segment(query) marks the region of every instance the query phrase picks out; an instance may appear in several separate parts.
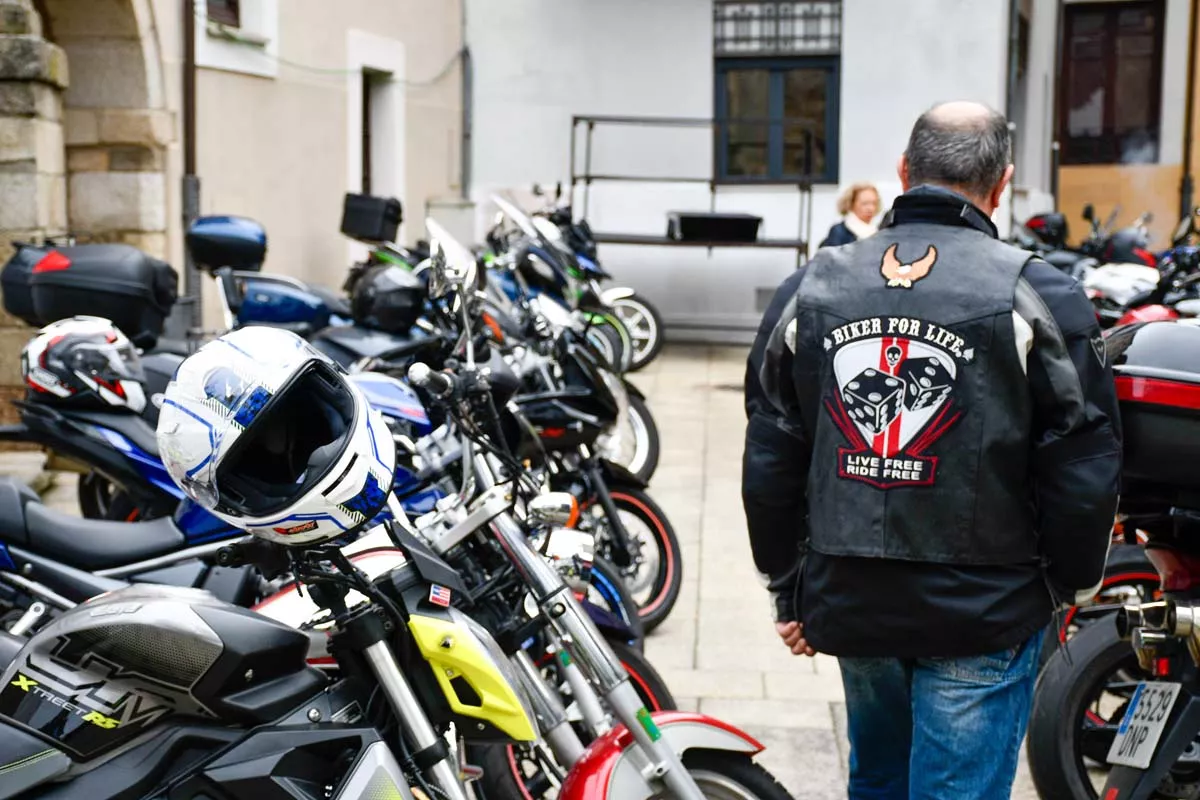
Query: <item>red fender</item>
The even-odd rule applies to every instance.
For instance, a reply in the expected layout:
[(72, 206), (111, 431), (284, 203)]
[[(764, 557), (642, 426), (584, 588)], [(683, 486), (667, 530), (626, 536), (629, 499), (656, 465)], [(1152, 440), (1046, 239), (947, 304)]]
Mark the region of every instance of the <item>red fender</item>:
[[(613, 775), (624, 752), (635, 743), (633, 737), (624, 726), (618, 725), (592, 743), (567, 775), (559, 794), (559, 800), (604, 800), (610, 797)], [(703, 714), (680, 711), (658, 711), (650, 715), (663, 735), (671, 738), (672, 727), (677, 730), (688, 727), (701, 726), (712, 730), (716, 737), (727, 739), (733, 747), (727, 746), (720, 749), (734, 749), (752, 756), (765, 749), (762, 744), (745, 732), (729, 724)]]
[(1158, 304), (1140, 307), (1127, 312), (1117, 322), (1117, 326), (1141, 322), (1172, 320), (1180, 318), (1180, 314), (1173, 307)]

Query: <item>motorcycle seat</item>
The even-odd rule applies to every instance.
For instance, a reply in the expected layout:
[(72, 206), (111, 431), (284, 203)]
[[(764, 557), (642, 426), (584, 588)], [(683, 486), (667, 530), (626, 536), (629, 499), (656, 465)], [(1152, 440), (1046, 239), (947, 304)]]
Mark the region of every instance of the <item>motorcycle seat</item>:
[(159, 453), (155, 430), (143, 416), (131, 414), (72, 410), (63, 416), (90, 423), (119, 433), (147, 454), (157, 458)]
[(50, 746), (43, 740), (7, 724), (0, 723), (0, 798), (13, 798), (27, 790), (45, 783), (67, 771), (71, 765), (71, 760), (66, 754)]
[(33, 553), (85, 571), (94, 571), (127, 565), (173, 552), (185, 546), (185, 538), (170, 517), (141, 522), (116, 522), (85, 519), (56, 511), (42, 504), (33, 491), (12, 478), (0, 478), (0, 542), (29, 550)]

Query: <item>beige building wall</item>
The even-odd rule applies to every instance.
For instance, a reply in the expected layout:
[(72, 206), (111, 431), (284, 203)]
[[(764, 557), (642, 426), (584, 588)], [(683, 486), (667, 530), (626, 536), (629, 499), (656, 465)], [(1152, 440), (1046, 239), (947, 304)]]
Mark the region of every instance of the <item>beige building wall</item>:
[[(404, 0), (277, 0), (278, 25), (264, 69), (275, 73), (264, 77), (205, 65), (204, 42), (198, 42), (197, 106), (198, 170), (201, 181), (201, 212), (246, 215), (259, 221), (267, 228), (269, 248), (266, 270), (339, 287), (352, 258), (363, 253), (338, 232), (343, 194), (361, 189), (361, 68), (376, 71), (373, 136), (373, 193), (398, 195), (404, 205), (403, 239), (424, 236), (423, 218), (428, 200), (460, 194), (462, 28), (460, 2)], [(219, 325), (214, 286), (205, 281), (205, 326)], [(178, 204), (181, 160), (172, 159), (169, 193)], [(263, 50), (254, 44), (219, 42), (232, 49)], [(177, 5), (169, 0), (155, 0), (160, 7)], [(170, 218), (179, 219), (179, 208), (173, 208)], [(212, 37), (202, 24), (200, 36)]]

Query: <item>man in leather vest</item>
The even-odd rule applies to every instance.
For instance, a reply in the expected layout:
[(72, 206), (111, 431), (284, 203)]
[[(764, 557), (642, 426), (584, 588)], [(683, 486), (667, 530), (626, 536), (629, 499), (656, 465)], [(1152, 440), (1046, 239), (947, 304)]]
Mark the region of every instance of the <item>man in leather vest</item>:
[(774, 597), (778, 633), (795, 654), (829, 653), (838, 657), (845, 687), (851, 745), (849, 798), (1008, 798), (1032, 698), (1043, 634), (1055, 609), (1094, 596), (1101, 578), (1116, 507), (1120, 466), (1120, 430), (1113, 379), (1093, 310), (1078, 283), (1031, 254), (1000, 242), (991, 218), (1012, 175), (1009, 132), (1004, 116), (976, 103), (956, 102), (936, 106), (918, 119), (898, 168), (904, 191), (874, 237), (839, 248), (825, 248), (780, 287), (760, 327), (746, 375), (747, 434), (743, 468), (743, 496), (754, 558)]

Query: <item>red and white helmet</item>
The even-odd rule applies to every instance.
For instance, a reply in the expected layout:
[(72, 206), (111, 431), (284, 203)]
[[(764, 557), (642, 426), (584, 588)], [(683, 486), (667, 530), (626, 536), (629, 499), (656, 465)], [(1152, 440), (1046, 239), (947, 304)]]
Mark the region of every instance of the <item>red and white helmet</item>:
[(128, 338), (107, 319), (89, 316), (77, 316), (58, 321), (43, 328), (22, 349), (21, 365), (24, 382), (38, 398), (60, 403), (107, 410), (124, 408), (139, 414), (145, 407), (144, 374), (138, 353)]

